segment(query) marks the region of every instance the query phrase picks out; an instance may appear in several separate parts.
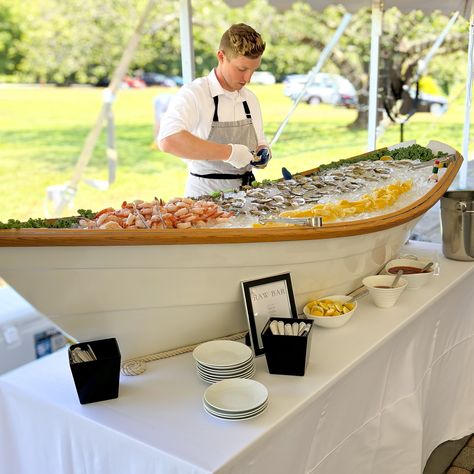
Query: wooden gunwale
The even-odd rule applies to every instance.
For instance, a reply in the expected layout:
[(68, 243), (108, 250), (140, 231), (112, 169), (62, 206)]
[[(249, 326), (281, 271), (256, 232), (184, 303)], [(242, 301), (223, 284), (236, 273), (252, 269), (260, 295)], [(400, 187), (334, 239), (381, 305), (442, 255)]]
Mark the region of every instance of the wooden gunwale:
[[(326, 224), (319, 228), (312, 228), (296, 226), (292, 227), (232, 228), (201, 228), (183, 230), (173, 229), (96, 230), (70, 229), (16, 229), (0, 230), (0, 247), (40, 247), (63, 246), (105, 246), (199, 244), (211, 244), (314, 240), (343, 237), (371, 233), (401, 225), (422, 215), (436, 203), (448, 189), (455, 177), (463, 161), (462, 156), (456, 151), (455, 158), (448, 166), (446, 171), (432, 190), (413, 203), (397, 211), (380, 216), (354, 221)], [(308, 174), (315, 170), (309, 170), (302, 174)]]

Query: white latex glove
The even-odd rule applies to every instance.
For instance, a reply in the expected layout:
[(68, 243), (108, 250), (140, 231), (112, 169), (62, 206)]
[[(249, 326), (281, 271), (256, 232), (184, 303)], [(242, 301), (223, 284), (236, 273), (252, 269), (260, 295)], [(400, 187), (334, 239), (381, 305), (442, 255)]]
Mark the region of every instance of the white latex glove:
[(230, 144), (232, 151), (230, 156), (225, 162), (229, 163), (234, 167), (239, 169), (247, 166), (254, 158), (247, 146), (240, 144)]

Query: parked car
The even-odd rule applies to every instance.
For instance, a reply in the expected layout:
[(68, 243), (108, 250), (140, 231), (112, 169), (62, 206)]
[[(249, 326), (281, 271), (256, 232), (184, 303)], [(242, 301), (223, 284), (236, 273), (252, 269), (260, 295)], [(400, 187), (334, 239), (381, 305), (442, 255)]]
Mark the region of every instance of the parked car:
[(144, 72), (141, 77), (145, 83), (149, 86), (157, 86), (174, 87), (177, 85), (176, 81), (172, 78), (160, 73), (152, 72)]
[(123, 78), (122, 85), (124, 87), (126, 87), (139, 89), (147, 87), (147, 85), (142, 79), (137, 77), (126, 76)]
[[(138, 77), (134, 77), (127, 75), (124, 76), (120, 85), (120, 89), (125, 89), (132, 88), (139, 89), (147, 87), (146, 83), (142, 79)], [(99, 79), (95, 86), (100, 87), (109, 87), (111, 82), (109, 78), (106, 77)]]
[(171, 78), (175, 83), (176, 85), (180, 87), (183, 86), (184, 82), (183, 78), (181, 76), (177, 76), (177, 75), (175, 76), (171, 76)]
[[(358, 105), (357, 93), (352, 83), (344, 77), (336, 74), (322, 73), (318, 73), (306, 90), (301, 100), (309, 104), (316, 105), (316, 104), (325, 103), (336, 105), (341, 105), (347, 107), (354, 107)], [(308, 79), (308, 74), (295, 74), (286, 76), (285, 81), (284, 94), (295, 101), (303, 89)]]
[[(416, 112), (430, 112), (435, 115), (442, 115), (447, 111), (448, 107), (448, 101), (446, 97), (442, 96), (434, 95), (421, 91), (419, 91), (416, 106)], [(410, 97), (414, 100), (416, 97), (416, 91), (413, 87), (408, 90)]]
[(270, 72), (266, 71), (255, 71), (253, 74), (250, 82), (254, 84), (256, 84), (271, 85), (276, 83), (276, 79), (274, 75)]

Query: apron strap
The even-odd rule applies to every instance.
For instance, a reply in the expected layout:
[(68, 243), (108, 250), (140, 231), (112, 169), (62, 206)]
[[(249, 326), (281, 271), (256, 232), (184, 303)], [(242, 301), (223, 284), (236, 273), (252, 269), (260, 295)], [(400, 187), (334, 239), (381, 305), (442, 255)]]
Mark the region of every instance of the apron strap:
[(191, 172), (190, 171), (190, 175), (202, 178), (219, 180), (226, 179), (242, 179), (242, 186), (249, 185), (256, 180), (254, 175), (252, 171), (248, 171), (243, 174), (223, 174), (217, 173), (203, 174), (199, 174)]
[(251, 115), (249, 107), (247, 103), (247, 101), (243, 101), (243, 105), (247, 120), (252, 118)]
[[(213, 122), (217, 122), (219, 121), (218, 116), (218, 96), (214, 96), (213, 98), (214, 104), (214, 109)], [(243, 106), (245, 114), (247, 119), (252, 119), (249, 107), (247, 101), (243, 101)]]
[(214, 111), (213, 122), (218, 122), (218, 96), (214, 96), (213, 98), (214, 102)]

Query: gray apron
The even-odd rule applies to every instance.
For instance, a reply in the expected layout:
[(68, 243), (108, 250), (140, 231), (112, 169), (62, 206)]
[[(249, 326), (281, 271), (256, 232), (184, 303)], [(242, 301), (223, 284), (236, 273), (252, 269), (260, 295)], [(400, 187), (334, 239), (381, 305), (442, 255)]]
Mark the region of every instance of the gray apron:
[[(249, 184), (256, 179), (251, 171), (252, 167), (251, 165), (238, 169), (223, 161), (205, 160), (193, 160), (188, 164), (190, 173), (186, 186), (186, 195), (190, 197), (196, 197), (216, 191), (227, 189), (237, 188), (243, 185)], [(258, 141), (252, 120), (250, 110), (246, 101), (242, 103), (246, 116), (244, 120), (220, 122), (218, 118), (218, 96), (213, 97), (215, 107), (213, 120), (208, 138), (207, 140), (222, 144), (241, 144), (246, 145), (252, 153), (257, 150)]]

